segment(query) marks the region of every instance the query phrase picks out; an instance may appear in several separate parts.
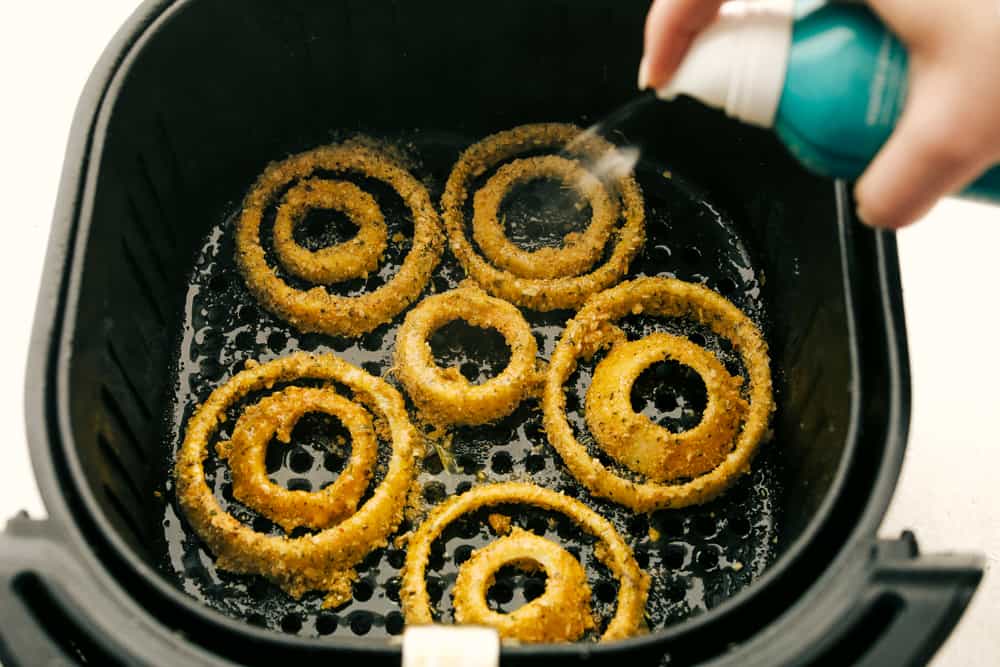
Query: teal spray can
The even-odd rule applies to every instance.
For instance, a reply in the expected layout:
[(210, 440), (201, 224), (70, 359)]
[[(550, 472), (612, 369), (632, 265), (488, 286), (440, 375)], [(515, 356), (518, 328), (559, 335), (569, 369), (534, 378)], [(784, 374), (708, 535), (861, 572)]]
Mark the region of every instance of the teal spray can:
[[(905, 47), (870, 10), (862, 5), (801, 0), (749, 0), (725, 4), (718, 20), (698, 37), (674, 78), (656, 93), (665, 100), (684, 94), (725, 111), (728, 115), (752, 124), (773, 129), (785, 145), (807, 168), (829, 177), (857, 179), (892, 133), (906, 100), (909, 61)], [(986, 172), (962, 194), (1000, 202), (1000, 164)]]

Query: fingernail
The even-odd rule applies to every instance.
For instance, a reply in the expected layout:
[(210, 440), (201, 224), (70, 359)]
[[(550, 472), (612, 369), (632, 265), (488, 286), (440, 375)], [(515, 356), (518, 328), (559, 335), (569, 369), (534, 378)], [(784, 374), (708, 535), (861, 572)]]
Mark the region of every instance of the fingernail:
[(647, 57), (643, 56), (639, 65), (638, 76), (638, 90), (643, 91), (649, 87), (648, 80), (649, 82), (649, 62)]

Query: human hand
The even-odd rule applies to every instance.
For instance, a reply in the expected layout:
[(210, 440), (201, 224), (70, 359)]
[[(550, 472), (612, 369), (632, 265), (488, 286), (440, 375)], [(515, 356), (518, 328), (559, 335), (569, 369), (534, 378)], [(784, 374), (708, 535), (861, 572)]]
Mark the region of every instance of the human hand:
[[(909, 90), (906, 105), (895, 131), (857, 183), (855, 191), (860, 219), (876, 227), (899, 228), (916, 221), (941, 197), (961, 189), (994, 164), (1000, 163), (1000, 77), (1000, 0), (869, 0), (868, 4), (907, 46), (910, 56)], [(640, 88), (660, 88), (670, 80), (697, 34), (714, 20), (723, 0), (655, 0), (646, 20), (645, 51), (639, 74)]]

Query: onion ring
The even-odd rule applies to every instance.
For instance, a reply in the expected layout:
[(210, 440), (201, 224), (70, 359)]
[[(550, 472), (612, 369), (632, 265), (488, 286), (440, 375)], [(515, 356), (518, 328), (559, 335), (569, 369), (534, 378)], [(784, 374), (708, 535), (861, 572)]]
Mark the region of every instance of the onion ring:
[[(460, 566), (454, 589), (455, 618), (458, 623), (480, 625), (496, 628), (502, 638), (532, 643), (576, 641), (595, 626), (591, 609), (591, 591), (584, 568), (576, 558), (554, 542), (515, 527), (511, 533), (475, 551), (469, 560)], [(504, 566), (514, 566), (527, 571), (543, 570), (547, 577), (545, 593), (510, 613), (499, 613), (491, 610), (486, 600), (488, 590), (495, 582), (496, 573)]]
[[(299, 154), (269, 166), (246, 196), (242, 213), (236, 224), (236, 257), (238, 266), (250, 291), (263, 306), (303, 332), (316, 332), (336, 336), (361, 336), (396, 316), (419, 296), (439, 262), (444, 243), (439, 219), (426, 188), (413, 176), (382, 153), (357, 145), (323, 147)], [(283, 280), (267, 262), (260, 231), (265, 210), (276, 201), (288, 184), (308, 177), (318, 171), (341, 173), (355, 172), (383, 182), (395, 189), (412, 212), (414, 228), (413, 246), (395, 276), (379, 289), (354, 297), (332, 295), (321, 285), (305, 291), (296, 289)], [(368, 202), (358, 202), (356, 206), (365, 207)]]
[[(273, 232), (273, 245), (278, 261), (289, 274), (312, 283), (326, 285), (366, 276), (377, 268), (387, 245), (387, 227), (381, 211), (374, 198), (352, 183), (343, 181), (306, 180), (287, 192), (276, 214)], [(313, 251), (299, 245), (293, 237), (293, 230), (304, 220), (307, 213), (316, 209), (342, 211), (359, 229), (357, 235), (347, 242)]]
[[(537, 343), (529, 325), (517, 308), (505, 301), (490, 296), (473, 284), (426, 298), (408, 313), (397, 335), (394, 367), (397, 376), (418, 408), (432, 423), (473, 425), (491, 422), (511, 414), (525, 397), (537, 390), (541, 378), (536, 368)], [(474, 386), (455, 368), (442, 369), (435, 363), (428, 339), (435, 330), (456, 319), (461, 319), (476, 327), (497, 330), (503, 335), (510, 349), (510, 362), (500, 374)]]
[[(443, 217), (452, 251), (469, 276), (489, 293), (518, 305), (540, 311), (579, 308), (590, 295), (612, 286), (626, 274), (630, 264), (645, 243), (645, 214), (643, 198), (638, 184), (632, 176), (620, 177), (615, 183), (624, 221), (617, 233), (617, 241), (607, 261), (589, 273), (545, 279), (521, 276), (494, 266), (476, 252), (466, 235), (464, 207), (472, 181), (487, 170), (505, 160), (526, 152), (549, 148), (564, 149), (573, 139), (572, 150), (583, 157), (598, 157), (614, 150), (614, 145), (599, 137), (593, 136), (580, 137), (581, 130), (574, 125), (553, 123), (526, 125), (493, 135), (467, 149), (456, 163), (448, 180), (442, 199)], [(599, 229), (593, 233), (600, 239)]]
[[(324, 607), (338, 606), (350, 599), (355, 566), (371, 551), (383, 545), (402, 520), (407, 493), (415, 476), (417, 434), (408, 417), (402, 397), (392, 386), (333, 355), (295, 354), (245, 369), (213, 391), (188, 422), (175, 465), (176, 495), (187, 519), (215, 557), (217, 567), (239, 573), (264, 575), (295, 598), (315, 589), (327, 592)], [(204, 465), (209, 442), (230, 407), (248, 395), (281, 383), (303, 379), (337, 382), (349, 388), (379, 418), (384, 420), (392, 441), (392, 454), (384, 479), (357, 512), (334, 527), (299, 538), (260, 534), (223, 511), (206, 479)]]
[[(473, 235), (483, 254), (491, 263), (522, 278), (548, 279), (579, 275), (594, 265), (599, 259), (618, 219), (618, 208), (612, 201), (600, 180), (589, 173), (577, 162), (553, 155), (516, 160), (501, 167), (474, 196)], [(499, 218), (499, 210), (505, 196), (517, 185), (543, 178), (558, 178), (589, 202), (592, 210), (592, 221), (585, 231), (568, 235), (560, 248), (544, 247), (534, 251), (526, 251), (508, 239)]]
[[(596, 367), (586, 398), (586, 419), (588, 427), (598, 444), (617, 461), (655, 482), (672, 481), (681, 478), (693, 478), (711, 471), (721, 463), (730, 449), (748, 408), (740, 393), (741, 378), (732, 376), (714, 354), (684, 338), (662, 333), (654, 333), (639, 340), (616, 345)], [(695, 370), (705, 384), (708, 399), (699, 425), (680, 433), (674, 433), (632, 410), (630, 397), (633, 385), (640, 374), (651, 365), (668, 358)]]
[[(574, 476), (594, 494), (640, 512), (688, 506), (705, 502), (719, 495), (740, 475), (746, 473), (764, 435), (774, 406), (767, 346), (759, 330), (749, 318), (724, 297), (702, 286), (673, 279), (646, 277), (627, 282), (594, 296), (567, 325), (551, 359), (543, 397), (544, 425), (548, 438)], [(660, 317), (686, 317), (703, 324), (730, 341), (740, 355), (749, 380), (749, 407), (732, 449), (715, 469), (681, 484), (637, 483), (618, 476), (591, 456), (584, 445), (577, 440), (566, 417), (563, 386), (576, 367), (576, 357), (592, 355), (607, 337), (610, 324), (630, 313), (641, 312)]]
[[(640, 569), (629, 547), (609, 522), (582, 503), (555, 491), (525, 483), (511, 482), (481, 486), (450, 499), (434, 509), (409, 540), (400, 597), (407, 624), (433, 624), (431, 604), (425, 581), (426, 568), (433, 544), (449, 524), (466, 514), (482, 507), (513, 503), (533, 506), (563, 514), (584, 530), (601, 540), (594, 554), (620, 579), (616, 612), (601, 637), (602, 641), (621, 639), (637, 634), (643, 621), (650, 580), (648, 575)], [(561, 625), (560, 618), (548, 618), (546, 624)], [(524, 636), (532, 636), (539, 628), (527, 628)], [(548, 628), (556, 637), (565, 634), (560, 630)], [(514, 635), (521, 639), (520, 631)]]
[[(300, 525), (320, 530), (334, 525), (354, 513), (373, 473), (377, 451), (377, 440), (370, 414), (360, 405), (341, 396), (331, 389), (289, 387), (246, 409), (236, 423), (231, 440), (218, 448), (220, 457), (229, 461), (234, 498), (280, 525), (287, 533)], [(351, 457), (335, 482), (324, 489), (314, 492), (288, 490), (270, 481), (265, 464), (268, 443), (276, 436), (279, 441), (289, 444), (293, 429), (302, 416), (311, 412), (322, 412), (339, 418), (350, 433), (352, 441)]]

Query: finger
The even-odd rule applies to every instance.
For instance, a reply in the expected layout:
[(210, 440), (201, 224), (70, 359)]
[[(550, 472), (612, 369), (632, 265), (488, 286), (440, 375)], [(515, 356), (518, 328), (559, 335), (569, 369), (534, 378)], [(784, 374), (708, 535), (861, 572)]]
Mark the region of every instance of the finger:
[(645, 51), (640, 66), (639, 89), (658, 88), (666, 84), (677, 69), (696, 35), (713, 21), (724, 0), (656, 0), (647, 16), (645, 28)]
[(893, 134), (859, 181), (855, 190), (859, 217), (863, 222), (876, 227), (896, 229), (916, 221), (942, 197), (958, 190), (969, 183), (989, 165), (989, 159), (982, 154), (981, 147), (964, 139), (974, 133), (957, 131), (962, 121), (945, 100), (957, 98), (939, 93), (921, 95), (915, 90)]

